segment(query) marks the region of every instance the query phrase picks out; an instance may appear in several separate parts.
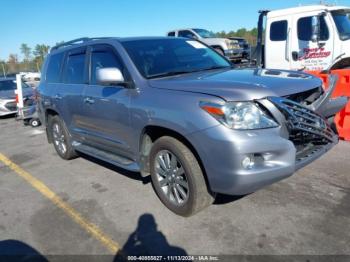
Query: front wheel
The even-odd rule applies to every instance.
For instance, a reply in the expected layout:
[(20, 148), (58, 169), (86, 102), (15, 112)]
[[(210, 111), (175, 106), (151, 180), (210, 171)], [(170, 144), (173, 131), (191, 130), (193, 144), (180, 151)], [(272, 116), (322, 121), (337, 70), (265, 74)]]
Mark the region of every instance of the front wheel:
[(162, 137), (155, 141), (150, 153), (150, 160), (152, 184), (156, 193), (164, 205), (177, 214), (183, 216), (190, 216), (198, 212), (213, 203), (214, 197), (208, 190), (204, 176), (200, 166), (197, 160), (193, 154), (183, 143), (176, 139), (171, 137)]

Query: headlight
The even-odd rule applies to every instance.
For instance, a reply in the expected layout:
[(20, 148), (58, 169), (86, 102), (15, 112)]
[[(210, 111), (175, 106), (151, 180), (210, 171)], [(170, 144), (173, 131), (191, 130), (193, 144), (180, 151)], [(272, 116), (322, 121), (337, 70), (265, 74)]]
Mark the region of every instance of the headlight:
[(223, 105), (215, 104), (211, 103), (201, 102), (200, 104), (201, 108), (205, 110), (223, 124), (230, 128), (238, 130), (247, 130), (268, 128), (277, 127), (278, 125), (275, 120), (266, 113), (256, 103), (252, 102), (230, 102)]

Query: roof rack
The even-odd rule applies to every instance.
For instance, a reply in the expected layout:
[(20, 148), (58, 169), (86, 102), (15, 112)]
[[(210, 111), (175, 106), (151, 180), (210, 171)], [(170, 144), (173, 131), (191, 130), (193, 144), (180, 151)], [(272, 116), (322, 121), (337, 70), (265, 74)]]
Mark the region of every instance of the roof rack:
[(95, 40), (108, 39), (112, 37), (95, 37), (91, 38), (87, 37), (81, 37), (83, 38), (78, 38), (70, 41), (64, 42), (64, 43), (53, 46), (50, 51), (56, 50), (64, 47), (86, 42)]

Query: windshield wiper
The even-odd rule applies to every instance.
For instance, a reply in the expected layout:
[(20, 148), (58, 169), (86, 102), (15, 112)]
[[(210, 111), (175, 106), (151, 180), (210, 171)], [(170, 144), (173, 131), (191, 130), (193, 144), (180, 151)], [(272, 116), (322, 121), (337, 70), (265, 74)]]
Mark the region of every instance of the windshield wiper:
[(162, 77), (173, 76), (182, 74), (186, 74), (191, 73), (204, 71), (217, 69), (230, 68), (234, 68), (231, 66), (214, 66), (212, 67), (206, 68), (193, 70), (189, 70), (185, 71), (186, 70), (176, 71), (171, 71), (157, 74), (149, 75), (148, 78), (149, 79), (157, 78)]
[(194, 71), (168, 71), (170, 72), (166, 72), (157, 74), (149, 75), (148, 78), (149, 79), (161, 77), (174, 76), (176, 75), (189, 73), (196, 72)]

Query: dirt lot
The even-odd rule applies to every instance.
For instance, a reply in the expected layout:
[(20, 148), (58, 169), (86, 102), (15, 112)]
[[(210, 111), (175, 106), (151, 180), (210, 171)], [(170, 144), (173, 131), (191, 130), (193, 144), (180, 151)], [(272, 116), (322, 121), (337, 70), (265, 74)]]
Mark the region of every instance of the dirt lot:
[[(166, 209), (157, 198), (148, 179), (142, 179), (136, 174), (124, 171), (88, 157), (83, 157), (70, 161), (65, 161), (59, 158), (52, 145), (48, 144), (43, 129), (27, 127), (11, 118), (0, 119), (0, 151), (1, 155), (0, 168), (0, 253), (6, 250), (16, 250), (16, 245), (25, 245), (44, 255), (67, 254), (110, 254), (122, 251), (127, 254), (189, 254), (193, 255), (246, 254), (279, 254), (350, 254), (350, 142), (341, 142), (325, 156), (287, 179), (245, 197), (219, 196), (215, 204), (191, 218), (183, 218), (175, 215)], [(7, 157), (11, 162), (3, 163)], [(54, 192), (59, 198), (53, 197)]]

